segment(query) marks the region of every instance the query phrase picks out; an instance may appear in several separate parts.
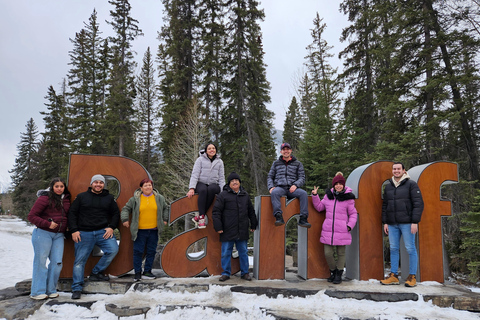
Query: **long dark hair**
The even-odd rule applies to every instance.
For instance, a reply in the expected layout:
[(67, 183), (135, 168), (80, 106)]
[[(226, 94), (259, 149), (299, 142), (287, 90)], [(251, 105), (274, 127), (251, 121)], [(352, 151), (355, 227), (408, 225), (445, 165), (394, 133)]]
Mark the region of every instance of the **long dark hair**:
[(64, 187), (64, 191), (63, 193), (64, 197), (68, 197), (68, 199), (71, 195), (64, 180), (59, 177), (55, 177), (57, 178), (53, 178), (49, 185), (49, 191), (48, 193), (49, 203), (52, 207), (61, 208), (63, 205), (63, 200), (61, 196), (56, 194), (54, 191), (54, 185), (58, 182), (59, 182), (63, 183)]

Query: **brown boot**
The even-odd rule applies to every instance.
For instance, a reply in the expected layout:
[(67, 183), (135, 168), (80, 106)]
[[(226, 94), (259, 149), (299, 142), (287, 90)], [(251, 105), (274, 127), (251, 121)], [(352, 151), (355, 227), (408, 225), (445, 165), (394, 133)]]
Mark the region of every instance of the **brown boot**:
[(407, 278), (405, 282), (405, 286), (408, 287), (415, 287), (416, 285), (416, 275), (410, 274)]
[(399, 285), (399, 281), (398, 276), (393, 273), (390, 273), (388, 277), (384, 280), (380, 280), (381, 284), (386, 285)]

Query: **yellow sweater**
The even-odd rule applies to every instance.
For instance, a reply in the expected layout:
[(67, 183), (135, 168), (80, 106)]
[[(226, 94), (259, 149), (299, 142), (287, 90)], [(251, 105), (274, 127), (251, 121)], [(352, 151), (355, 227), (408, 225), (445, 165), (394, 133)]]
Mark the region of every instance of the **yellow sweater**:
[(142, 194), (141, 197), (139, 212), (139, 216), (138, 229), (152, 229), (157, 227), (157, 206), (156, 202), (155, 197), (153, 193), (147, 197)]

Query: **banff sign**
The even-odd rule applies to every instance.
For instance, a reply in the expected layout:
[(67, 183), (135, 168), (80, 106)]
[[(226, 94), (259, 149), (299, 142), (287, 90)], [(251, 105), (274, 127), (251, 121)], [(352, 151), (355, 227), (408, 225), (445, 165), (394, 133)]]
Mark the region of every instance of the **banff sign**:
[[(355, 205), (358, 212), (358, 223), (352, 231), (352, 244), (347, 247), (346, 277), (363, 280), (384, 278), (383, 230), (381, 219), (383, 185), (392, 175), (392, 161), (378, 161), (358, 167), (347, 178), (346, 182), (356, 196)], [(408, 172), (412, 179), (417, 182), (421, 190), (424, 202), (424, 208), (417, 238), (419, 258), (418, 279), (422, 281), (431, 281), (444, 282), (444, 274), (445, 258), (442, 234), (442, 216), (451, 216), (451, 203), (441, 197), (441, 188), (444, 184), (458, 182), (458, 165), (450, 162), (434, 162), (411, 168)], [(221, 264), (221, 245), (218, 234), (213, 227), (213, 223), (209, 223), (205, 229), (191, 229), (177, 235), (167, 242), (161, 256), (161, 266), (165, 273), (171, 277), (194, 277), (205, 270), (212, 275), (220, 275), (222, 271)], [(120, 191), (117, 200), (120, 210), (137, 189), (138, 182), (150, 175), (141, 164), (126, 157), (72, 154), (70, 160), (68, 184), (73, 196), (88, 189), (89, 176), (99, 173), (118, 181)], [(256, 196), (255, 201), (255, 208), (259, 224), (254, 233), (254, 261), (253, 274), (255, 278), (260, 280), (285, 278), (285, 254), (286, 224), (279, 226), (274, 225), (270, 196)], [(304, 279), (327, 278), (330, 274), (324, 257), (323, 246), (319, 241), (322, 225), (326, 212), (317, 213), (309, 197), (309, 221), (312, 225), (310, 229), (298, 227), (298, 275)], [(129, 229), (120, 224), (118, 228), (120, 232), (119, 252), (107, 270), (110, 275), (123, 275), (133, 269), (133, 243), (131, 239)], [(190, 199), (183, 197), (171, 203), (170, 224), (190, 213), (197, 211), (197, 201), (196, 196)], [(68, 278), (72, 276), (74, 256), (73, 241), (70, 239), (65, 242), (64, 263), (61, 277)], [(296, 198), (287, 202), (282, 198), (283, 219), (288, 220), (299, 215), (299, 202)], [(202, 255), (193, 257), (187, 253), (189, 247), (196, 242), (204, 239), (204, 250)], [(93, 253), (85, 267), (85, 274), (89, 274), (99, 258)], [(401, 252), (402, 273), (408, 273), (408, 253)], [(240, 270), (238, 258), (232, 258), (232, 275)], [(209, 221), (212, 221), (212, 207), (207, 213)]]

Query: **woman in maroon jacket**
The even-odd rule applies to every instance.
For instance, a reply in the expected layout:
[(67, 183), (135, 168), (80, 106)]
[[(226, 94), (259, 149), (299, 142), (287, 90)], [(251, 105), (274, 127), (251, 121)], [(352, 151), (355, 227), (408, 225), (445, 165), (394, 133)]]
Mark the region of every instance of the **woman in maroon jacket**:
[[(59, 178), (55, 178), (49, 183), (49, 188), (45, 190), (41, 190), (37, 193), (38, 198), (28, 215), (28, 220), (36, 226), (32, 234), (32, 242), (34, 250), (33, 272), (30, 298), (37, 300), (49, 298), (55, 298), (59, 296), (56, 288), (62, 267), (62, 262), (64, 246), (64, 233), (67, 227), (67, 216), (70, 205), (70, 194), (64, 181)], [(50, 262), (47, 269), (46, 263), (48, 258)]]

